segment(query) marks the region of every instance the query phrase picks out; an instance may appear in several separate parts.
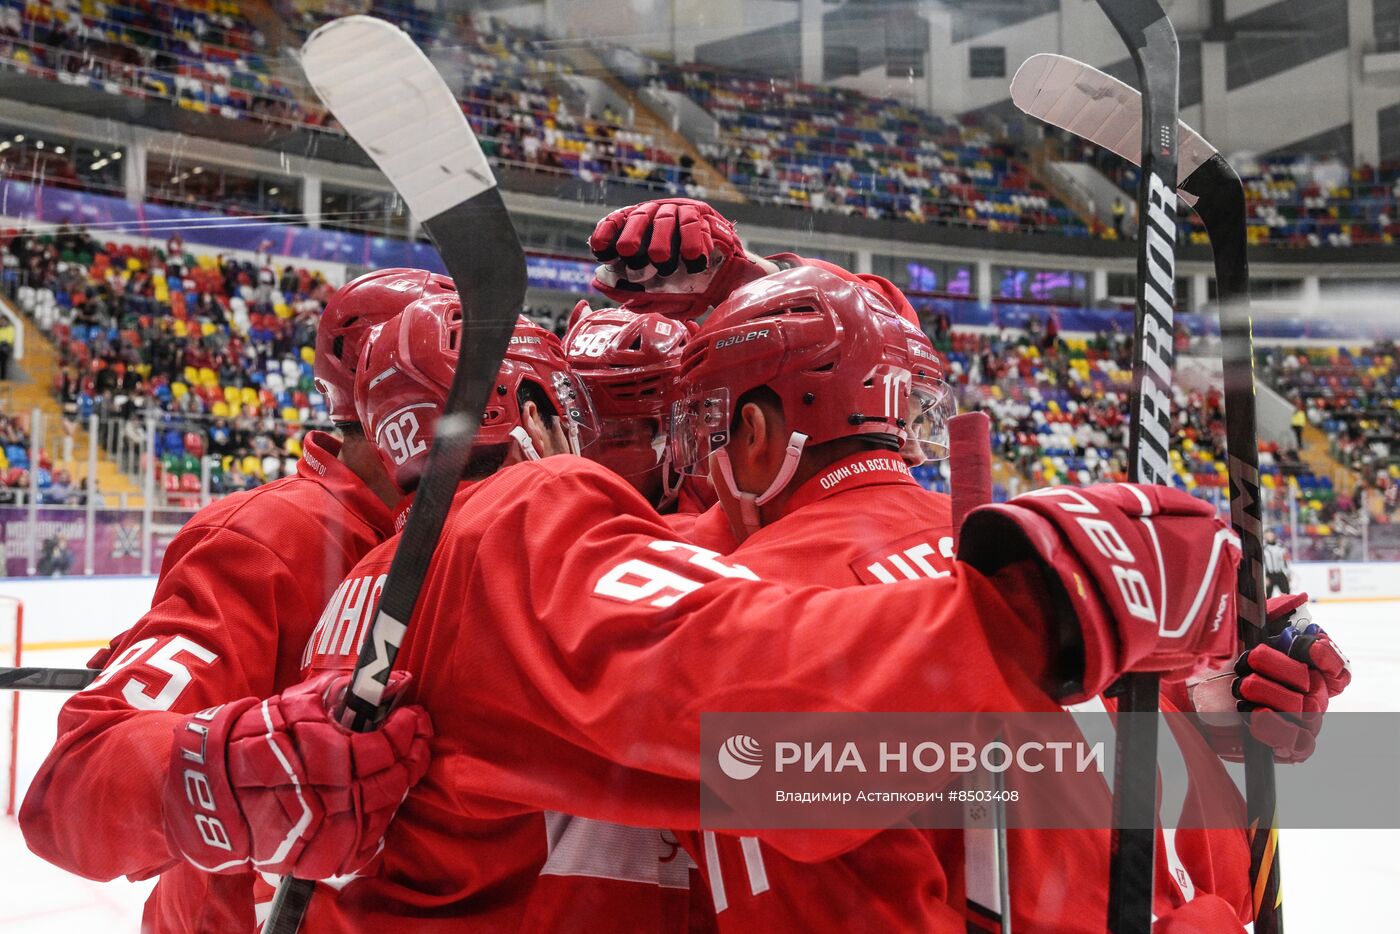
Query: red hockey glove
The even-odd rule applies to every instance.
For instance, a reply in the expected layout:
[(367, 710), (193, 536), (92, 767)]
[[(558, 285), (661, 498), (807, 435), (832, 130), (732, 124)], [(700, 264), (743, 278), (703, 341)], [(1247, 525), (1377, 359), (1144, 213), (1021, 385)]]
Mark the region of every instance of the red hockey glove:
[(1245, 929), (1237, 914), (1227, 901), (1216, 895), (1199, 892), (1193, 900), (1175, 908), (1157, 919), (1152, 926), (1152, 934), (1245, 934)]
[(771, 272), (747, 253), (731, 222), (705, 202), (679, 198), (649, 201), (614, 211), (599, 222), (590, 238), (590, 248), (601, 263), (592, 284), (597, 291), (634, 311), (659, 313), (678, 318), (696, 318), (724, 299), (736, 287)]
[(1238, 540), (1207, 503), (1166, 487), (1131, 484), (1107, 484), (1084, 488), (1052, 487), (971, 512), (962, 531), (958, 558), (985, 574), (1027, 556), (1040, 560), (1048, 576), (1061, 584), (1059, 616), (1069, 623), (1062, 628), (1063, 681), (1051, 688), (1063, 702), (1077, 702), (1097, 695), (1126, 672), (1166, 672), (1169, 678), (1182, 678), (1203, 667), (1218, 667), (1239, 652), (1235, 621), (1236, 570), (1240, 559)]
[(1282, 763), (1302, 762), (1312, 754), (1331, 697), (1341, 693), (1352, 680), (1348, 660), (1328, 634), (1307, 617), (1307, 593), (1275, 597), (1268, 602), (1267, 615), (1271, 628), (1287, 623), (1281, 632), (1240, 656), (1231, 668), (1188, 684), (1191, 708), (1202, 715), (1203, 731), (1218, 754), (1229, 762), (1243, 760), (1242, 732), (1233, 716), (1216, 717), (1211, 715), (1236, 711), (1249, 712), (1248, 727), (1253, 737), (1273, 748), (1275, 761)]
[[(232, 872), (249, 868), (306, 879), (323, 879), (359, 870), (377, 854), (390, 821), (412, 786), (427, 772), (431, 723), (422, 707), (408, 706), (393, 710), (378, 730), (355, 734), (335, 722), (328, 710), (350, 682), (347, 674), (328, 672), (265, 701), (247, 698), (193, 714), (176, 727), (176, 743), (165, 787), (165, 832), (172, 851), (207, 872)], [(400, 689), (407, 679), (395, 677), (392, 688)]]

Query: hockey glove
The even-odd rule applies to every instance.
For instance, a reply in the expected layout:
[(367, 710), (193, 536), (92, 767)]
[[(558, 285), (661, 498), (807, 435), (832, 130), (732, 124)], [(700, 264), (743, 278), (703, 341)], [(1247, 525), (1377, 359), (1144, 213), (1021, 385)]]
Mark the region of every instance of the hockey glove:
[(731, 223), (708, 204), (690, 199), (676, 198), (649, 201), (614, 211), (599, 222), (590, 238), (590, 248), (600, 262), (592, 286), (603, 295), (638, 312), (655, 312), (682, 319), (696, 318), (724, 299), (734, 288), (774, 270), (760, 258), (748, 254)]
[[(432, 724), (422, 707), (406, 706), (393, 710), (377, 730), (353, 734), (335, 721), (329, 711), (350, 680), (345, 673), (326, 673), (265, 701), (247, 698), (193, 714), (179, 724), (165, 791), (165, 833), (173, 852), (208, 872), (260, 871), (321, 880), (363, 868), (378, 852), (391, 818), (414, 784), (427, 772)], [(390, 690), (400, 690), (407, 678), (394, 677)]]
[(1092, 698), (1128, 672), (1159, 672), (1178, 680), (1200, 669), (1221, 666), (1239, 651), (1235, 622), (1236, 571), (1240, 558), (1239, 541), (1206, 503), (1167, 487), (1131, 484), (1106, 484), (1084, 488), (1050, 487), (1002, 504), (981, 507), (968, 514), (957, 557), (985, 575), (1021, 559), (1037, 559), (1049, 581), (1060, 646), (1053, 695), (1067, 704)]
[(1351, 681), (1349, 662), (1328, 634), (1307, 617), (1307, 594), (1277, 596), (1268, 602), (1267, 617), (1271, 629), (1286, 623), (1281, 632), (1240, 656), (1231, 668), (1188, 683), (1190, 707), (1202, 716), (1203, 731), (1221, 758), (1235, 762), (1243, 759), (1242, 734), (1234, 717), (1213, 715), (1236, 711), (1249, 713), (1248, 729), (1255, 738), (1273, 748), (1275, 761), (1282, 763), (1302, 762), (1312, 754), (1331, 697), (1341, 693)]

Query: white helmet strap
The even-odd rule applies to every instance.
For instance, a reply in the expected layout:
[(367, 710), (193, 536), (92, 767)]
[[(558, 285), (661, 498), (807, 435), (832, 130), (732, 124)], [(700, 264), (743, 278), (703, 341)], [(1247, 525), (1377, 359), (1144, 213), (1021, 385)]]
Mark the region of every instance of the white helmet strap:
[(509, 435), (520, 447), (526, 460), (540, 460), (541, 457), (528, 433), (523, 426), (517, 425), (510, 430)]
[(741, 521), (748, 535), (755, 533), (761, 526), (759, 507), (769, 502), (788, 486), (796, 472), (808, 435), (794, 431), (789, 438), (783, 464), (766, 490), (758, 494), (741, 491), (738, 487), (726, 448), (721, 448), (713, 455), (719, 467), (719, 473), (730, 494), (739, 504)]

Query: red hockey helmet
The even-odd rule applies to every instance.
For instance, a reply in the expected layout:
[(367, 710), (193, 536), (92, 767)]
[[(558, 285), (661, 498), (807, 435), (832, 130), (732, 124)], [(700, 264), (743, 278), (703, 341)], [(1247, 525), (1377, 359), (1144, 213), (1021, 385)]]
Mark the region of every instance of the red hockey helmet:
[(659, 506), (674, 498), (679, 478), (667, 468), (669, 417), (682, 350), (694, 326), (656, 313), (640, 313), (618, 308), (595, 310), (576, 307), (565, 342), (569, 364), (586, 390), (598, 417), (598, 438), (586, 454), (632, 482)]
[(397, 315), (409, 304), (424, 296), (457, 293), (452, 278), (422, 269), (390, 268), (366, 273), (343, 286), (332, 295), (321, 316), (316, 339), (314, 373), (316, 389), (325, 397), (330, 419), (337, 424), (355, 422), (357, 418), (354, 396), (354, 378), (365, 336), (371, 328)]
[[(373, 329), (365, 342), (355, 380), (356, 406), (366, 435), (372, 439), (397, 486), (407, 491), (415, 486), (425, 466), (437, 419), (445, 403), (455, 370), (462, 327), (461, 304), (453, 293), (428, 296), (410, 304), (398, 317)], [(517, 322), (473, 446), (473, 451), (517, 442), (528, 459), (540, 456), (522, 425), (521, 387), (530, 383), (557, 414), (571, 451), (579, 453), (582, 432), (591, 432), (592, 415), (586, 394), (577, 389), (558, 336), (522, 317)]]
[[(873, 290), (823, 269), (805, 266), (788, 269), (740, 287), (712, 312), (683, 353), (672, 427), (672, 455), (676, 468), (688, 472), (706, 471), (711, 454), (718, 453), (721, 476), (745, 510), (747, 524), (754, 528), (758, 507), (780, 492), (792, 478), (804, 447), (847, 437), (866, 437), (897, 450), (904, 446), (907, 436), (916, 335), (886, 299)], [(780, 398), (791, 434), (786, 461), (768, 490), (758, 495), (739, 492), (722, 449), (728, 442), (736, 404), (744, 393), (766, 385)]]
[(913, 332), (880, 295), (867, 288), (815, 267), (792, 267), (742, 287), (717, 307), (683, 352), (674, 417), (674, 452), (678, 468), (700, 471), (709, 455), (728, 443), (732, 406), (744, 392), (765, 385), (782, 400), (786, 420), (806, 446), (852, 436), (870, 436), (897, 448), (904, 444), (913, 361), (910, 351)]

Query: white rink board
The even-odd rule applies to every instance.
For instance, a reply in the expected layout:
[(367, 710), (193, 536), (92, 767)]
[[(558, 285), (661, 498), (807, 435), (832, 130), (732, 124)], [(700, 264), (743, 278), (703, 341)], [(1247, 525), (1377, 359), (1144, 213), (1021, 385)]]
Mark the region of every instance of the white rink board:
[[(1390, 910), (1390, 899), (1400, 887), (1400, 831), (1282, 831), (1284, 891), (1290, 932), (1376, 931), (1375, 917)], [(122, 879), (102, 884), (71, 876), (39, 860), (25, 848), (16, 823), (0, 817), (0, 870), (5, 874), (7, 899), (0, 900), (0, 930), (8, 934), (86, 934), (93, 931), (138, 934), (141, 905), (153, 882), (129, 883)], [(81, 578), (49, 581), (0, 580), (0, 593), (13, 593), (26, 601), (27, 643), (106, 638), (131, 624), (148, 604), (154, 581), (150, 578)], [(1315, 606), (1314, 618), (1331, 631), (1352, 660), (1356, 678), (1348, 691), (1333, 702), (1332, 710), (1400, 711), (1400, 601)], [(27, 693), (22, 704), (21, 782), (31, 777), (55, 739), (55, 718), (63, 696)], [(26, 660), (34, 665), (81, 666), (92, 650), (86, 648), (33, 651)], [(1400, 579), (1400, 565), (1388, 565), (1392, 572)]]
[(1306, 591), (1313, 600), (1326, 603), (1335, 602), (1367, 602), (1381, 600), (1400, 600), (1400, 562), (1301, 562), (1291, 565), (1293, 592)]

